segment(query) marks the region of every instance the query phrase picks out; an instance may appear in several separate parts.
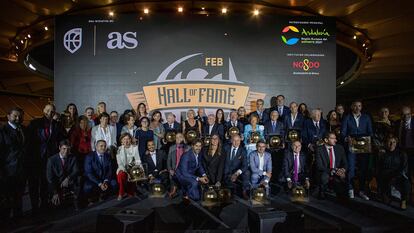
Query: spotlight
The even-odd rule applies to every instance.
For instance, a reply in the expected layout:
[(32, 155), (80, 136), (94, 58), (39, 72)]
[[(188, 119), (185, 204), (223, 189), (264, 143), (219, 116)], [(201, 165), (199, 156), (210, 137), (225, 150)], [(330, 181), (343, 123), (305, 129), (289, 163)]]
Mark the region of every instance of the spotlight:
[(31, 38), (31, 35), (29, 34), (26, 36), (29, 38)]
[(20, 40), (21, 44), (23, 44), (25, 42), (22, 40)]
[(110, 11), (109, 14), (110, 17), (114, 16), (114, 12), (112, 11)]
[(343, 85), (344, 83), (344, 81), (342, 81), (341, 80), (340, 85)]
[(18, 49), (20, 48), (16, 45), (15, 48)]
[(46, 31), (48, 31), (49, 30), (47, 26), (45, 26), (44, 29)]
[(149, 14), (149, 9), (147, 8), (144, 9), (144, 14)]
[(363, 43), (362, 47), (365, 47), (366, 45), (367, 44)]
[(182, 7), (178, 7), (178, 12), (181, 12), (179, 13), (183, 12), (183, 8)]
[(200, 8), (204, 11), (205, 9), (205, 7)]
[(253, 14), (256, 16), (260, 14), (258, 13), (260, 13), (258, 9), (255, 9), (253, 12)]
[(357, 38), (356, 34), (355, 36), (354, 34), (353, 39), (356, 40)]
[(36, 68), (30, 63), (28, 67), (33, 70), (36, 71)]
[(227, 12), (227, 8), (222, 8), (221, 12), (223, 13), (221, 14), (226, 14)]

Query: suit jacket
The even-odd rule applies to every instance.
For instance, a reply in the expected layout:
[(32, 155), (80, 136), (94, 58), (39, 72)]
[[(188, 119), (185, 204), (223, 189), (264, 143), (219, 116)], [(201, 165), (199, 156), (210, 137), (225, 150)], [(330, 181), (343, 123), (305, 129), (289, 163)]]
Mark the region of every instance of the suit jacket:
[(212, 129), (211, 134), (209, 134), (209, 126), (208, 124), (204, 124), (202, 127), (203, 131), (202, 129), (203, 135), (204, 137), (210, 135), (218, 134), (221, 140), (225, 139), (224, 138), (224, 128), (222, 124), (219, 124), (215, 123)]
[(219, 155), (218, 150), (214, 156), (212, 156), (208, 155), (208, 148), (204, 148), (203, 150), (202, 157), (202, 165), (209, 179), (209, 183), (211, 184), (215, 184), (218, 182), (222, 182), (223, 175), (224, 171), (224, 161), (225, 158), (223, 150)]
[(204, 175), (206, 173), (202, 165), (202, 154), (201, 152), (198, 156), (198, 163), (197, 163), (193, 150), (189, 150), (189, 151), (183, 154), (180, 161), (179, 165), (176, 171), (176, 175), (179, 180), (185, 180), (183, 179), (190, 180), (195, 180), (200, 176)]
[(277, 121), (276, 123), (276, 127), (277, 128), (273, 129), (272, 122), (270, 119), (269, 121), (265, 123), (264, 128), (264, 133), (266, 140), (269, 136), (270, 135), (279, 135), (283, 137), (285, 133), (284, 124), (281, 122)]
[(97, 152), (95, 151), (93, 152), (92, 152), (86, 156), (84, 165), (85, 177), (97, 185), (104, 182), (105, 181), (109, 182), (114, 179), (114, 175), (111, 158), (109, 154), (105, 152), (103, 155), (103, 165), (100, 163)]
[(280, 113), (277, 105), (276, 107), (272, 108), (269, 109), (269, 115), (273, 110), (277, 110), (279, 112), (279, 116), (278, 120), (282, 122), (284, 122), (285, 115), (286, 116), (288, 116), (291, 112), (290, 113), (290, 108), (286, 106), (283, 106), (283, 114), (282, 116), (281, 111)]
[[(402, 120), (400, 120), (396, 125), (396, 135), (398, 135), (398, 137), (400, 144), (402, 147), (403, 149), (405, 146), (405, 135), (403, 133), (405, 129), (405, 122)], [(413, 139), (414, 141), (414, 119), (412, 116), (411, 118), (410, 126), (411, 130), (411, 136)]]
[(361, 115), (359, 121), (359, 127), (357, 127), (356, 122), (352, 113), (350, 113), (345, 116), (342, 121), (341, 128), (341, 134), (342, 138), (344, 138), (348, 136), (373, 136), (373, 132), (371, 119), (370, 118), (367, 114), (361, 113)]
[(315, 144), (317, 140), (322, 139), (325, 135), (327, 131), (327, 125), (325, 121), (321, 119), (319, 122), (319, 131), (316, 127), (312, 119), (307, 119), (304, 124), (303, 131), (301, 136), (302, 136), (303, 143), (306, 145), (311, 144)]
[(0, 130), (0, 176), (21, 176), (23, 172), (23, 165), (27, 150), (26, 149), (28, 138), (26, 127), (20, 126), (20, 132), (16, 129), (15, 129), (7, 123)]
[[(330, 160), (329, 155), (327, 149), (325, 145), (321, 146), (319, 146), (316, 151), (316, 157), (315, 155), (317, 169), (320, 173), (321, 172), (329, 174), (330, 172)], [(348, 165), (346, 156), (344, 148), (341, 145), (337, 144), (333, 147), (333, 149), (335, 160), (335, 168), (344, 168), (347, 172), (348, 170)]]
[(41, 117), (43, 118), (38, 118), (31, 121), (28, 128), (29, 131), (30, 149), (31, 147), (30, 154), (27, 159), (29, 163), (42, 161), (47, 162), (47, 159), (58, 152), (58, 146), (60, 141), (65, 138), (64, 128), (58, 122), (54, 120), (50, 121), (49, 136), (46, 135), (45, 126), (48, 121), (46, 117)]
[(295, 121), (293, 125), (292, 126), (292, 121), (290, 111), (289, 113), (284, 119), (284, 125), (287, 133), (288, 128), (289, 129), (294, 129), (301, 130), (303, 129), (304, 119), (303, 115), (299, 113), (297, 113), (297, 116)]
[[(167, 160), (167, 169), (170, 170), (175, 170), (177, 162), (176, 159), (176, 145), (170, 146)], [(191, 147), (185, 144), (183, 144), (184, 148), (184, 153), (188, 152), (191, 148)]]
[(205, 116), (200, 117), (198, 114), (195, 118), (196, 120), (200, 121), (200, 122), (202, 126), (206, 124), (207, 124), (208, 120), (208, 118), (209, 117)]
[[(239, 134), (242, 135), (243, 135), (244, 131), (244, 126), (242, 122), (238, 120), (236, 126), (239, 130)], [(232, 124), (230, 120), (226, 122), (225, 121), (224, 128), (224, 133), (226, 133), (232, 126)]]
[(50, 186), (53, 192), (56, 193), (60, 190), (60, 185), (65, 178), (69, 176), (69, 183), (77, 182), (77, 178), (79, 173), (77, 162), (75, 156), (71, 155), (66, 156), (64, 167), (62, 163), (59, 152), (48, 159), (47, 168), (47, 179)]
[(255, 115), (259, 116), (259, 122), (257, 123), (262, 124), (263, 124), (269, 120), (269, 112), (265, 111), (267, 110), (265, 109), (264, 108), (261, 114), (258, 113), (258, 111), (254, 111), (248, 114), (248, 118), (253, 114), (257, 114)]
[(271, 154), (268, 152), (264, 152), (264, 165), (263, 170), (259, 168), (260, 159), (258, 154), (257, 151), (253, 151), (250, 155), (250, 165), (251, 175), (257, 175), (262, 176), (263, 174), (263, 172), (272, 172), (272, 161)]
[(232, 146), (230, 146), (226, 147), (224, 151), (225, 155), (224, 170), (224, 176), (226, 177), (230, 176), (240, 169), (242, 173), (243, 173), (247, 172), (248, 168), (247, 156), (247, 152), (245, 148), (244, 147), (240, 145), (237, 150), (236, 155), (232, 158), (234, 159), (230, 159), (232, 151)]
[(173, 131), (177, 133), (182, 131), (181, 129), (181, 125), (177, 122), (175, 121), (173, 124), (173, 128), (170, 128), (169, 124), (168, 122), (163, 124), (163, 126), (165, 130), (165, 132), (168, 132)]
[[(293, 152), (290, 148), (288, 151), (287, 149), (284, 156), (282, 172), (284, 180), (288, 178), (292, 178), (294, 173), (294, 157)], [(301, 151), (299, 155), (299, 180), (302, 176), (304, 178), (308, 178), (308, 169), (306, 161), (306, 157), (305, 153)]]
[(162, 150), (156, 150), (156, 164), (154, 164), (150, 154), (148, 154), (146, 155), (147, 159), (146, 158), (147, 164), (147, 174), (150, 175), (155, 175), (159, 173), (161, 171), (165, 169), (166, 169), (166, 155), (164, 151)]

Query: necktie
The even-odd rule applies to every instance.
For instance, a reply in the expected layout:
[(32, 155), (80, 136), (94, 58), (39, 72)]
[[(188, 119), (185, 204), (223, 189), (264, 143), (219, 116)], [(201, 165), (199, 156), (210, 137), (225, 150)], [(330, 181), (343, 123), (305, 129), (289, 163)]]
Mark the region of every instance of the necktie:
[(18, 140), (20, 144), (24, 144), (24, 135), (22, 130), (21, 127), (18, 127), (16, 128)]
[(195, 155), (196, 163), (198, 167), (198, 155)]
[(283, 114), (283, 107), (278, 107), (279, 115), (282, 116)]
[(234, 160), (233, 159), (235, 156), (236, 152), (236, 148), (233, 148), (232, 151), (230, 160)]
[(102, 167), (103, 165), (103, 156), (101, 155), (99, 155), (99, 160)]
[(62, 167), (66, 166), (65, 165), (65, 158), (63, 158), (61, 159)]
[(293, 179), (295, 183), (298, 181), (298, 157), (295, 153), (294, 158), (294, 172)]
[(274, 122), (272, 122), (272, 131), (275, 132), (276, 128), (276, 123)]
[(332, 148), (333, 147), (329, 148), (329, 153), (330, 165), (330, 169), (333, 169), (334, 168), (333, 159), (333, 155)]
[(317, 134), (319, 134), (320, 128), (319, 129), (319, 124), (317, 121), (315, 124)]

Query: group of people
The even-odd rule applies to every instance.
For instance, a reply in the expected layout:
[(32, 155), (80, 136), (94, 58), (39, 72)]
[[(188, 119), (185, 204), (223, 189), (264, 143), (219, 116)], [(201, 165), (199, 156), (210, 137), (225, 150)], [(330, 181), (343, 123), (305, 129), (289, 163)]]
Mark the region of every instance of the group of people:
[[(271, 98), (270, 108), (264, 108), (264, 100), (256, 100), (256, 110), (247, 114), (244, 106), (231, 110), (227, 116), (221, 108), (214, 114), (205, 115), (203, 108), (188, 110), (186, 119), (179, 123), (173, 113), (167, 113), (165, 122), (161, 112), (156, 110), (149, 114), (144, 103), (140, 103), (135, 110), (125, 110), (120, 117), (116, 110), (108, 113), (104, 101), (98, 104), (96, 110), (89, 106), (80, 116), (75, 104), (69, 104), (62, 114), (57, 114), (54, 104), (47, 104), (43, 110), (44, 116), (33, 120), (26, 126), (22, 125), (24, 114), (23, 110), (17, 107), (10, 110), (7, 115), (7, 121), (0, 130), (0, 174), (2, 217), (21, 216), (23, 191), (28, 184), (33, 214), (46, 209), (53, 205), (59, 205), (69, 196), (77, 209), (81, 197), (91, 203), (117, 193), (117, 200), (136, 195), (137, 189), (136, 181), (131, 181), (131, 169), (136, 168), (145, 173), (147, 187), (159, 183), (168, 189), (168, 197), (174, 197), (181, 191), (184, 199), (201, 200), (202, 187), (209, 185), (228, 188), (235, 194), (248, 198), (251, 190), (262, 187), (270, 194), (270, 183), (284, 186), (287, 191), (297, 186), (318, 190), (318, 197), (322, 199), (331, 191), (338, 196), (354, 197), (354, 189), (358, 188), (360, 197), (368, 201), (373, 196), (367, 182), (374, 176), (377, 180), (376, 191), (385, 203), (392, 201), (391, 186), (400, 192), (401, 208), (405, 209), (409, 200), (414, 158), (414, 121), (409, 107), (403, 107), (400, 122), (390, 122), (388, 108), (381, 108), (379, 119), (374, 121), (369, 114), (362, 112), (362, 101), (354, 101), (349, 112), (345, 113), (344, 106), (338, 105), (323, 119), (321, 110), (316, 108), (308, 111), (306, 104), (293, 102), (285, 107), (285, 97), (281, 95)], [(360, 153), (352, 150), (352, 142), (359, 137), (370, 137), (372, 144), (372, 150)], [(271, 142), (275, 136), (279, 139), (277, 147)], [(291, 137), (293, 131), (297, 136)], [(354, 184), (355, 177), (359, 182)]]

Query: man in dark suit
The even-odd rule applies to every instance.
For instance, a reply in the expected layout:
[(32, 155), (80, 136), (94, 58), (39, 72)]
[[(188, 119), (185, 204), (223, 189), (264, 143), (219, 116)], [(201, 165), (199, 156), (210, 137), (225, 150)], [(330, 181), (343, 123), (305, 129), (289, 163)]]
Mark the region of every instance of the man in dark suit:
[[(351, 106), (352, 112), (344, 117), (342, 121), (341, 128), (341, 135), (345, 142), (348, 148), (352, 137), (370, 136), (372, 139), (373, 133), (371, 118), (367, 114), (361, 113), (362, 107), (362, 101), (354, 101)], [(370, 198), (366, 195), (368, 187), (367, 182), (367, 178), (369, 159), (369, 154), (355, 154), (348, 150), (347, 158), (348, 160), (348, 190), (349, 188), (348, 195), (350, 199), (354, 198), (353, 179), (355, 176), (356, 162), (358, 162), (358, 167), (360, 171), (359, 179), (359, 183), (360, 191), (359, 193), (360, 197), (366, 200)]]
[(327, 132), (327, 127), (326, 122), (322, 119), (321, 118), (321, 110), (319, 109), (313, 109), (311, 113), (311, 119), (307, 119), (304, 124), (302, 136), (303, 144), (307, 146), (307, 147), (311, 152), (315, 152), (316, 148), (316, 144), (318, 140), (323, 140)]
[(38, 118), (31, 121), (28, 128), (30, 135), (28, 139), (31, 150), (27, 152), (27, 156), (25, 159), (25, 169), (27, 176), (29, 186), (29, 190), (33, 212), (36, 212), (39, 206), (39, 195), (41, 202), (41, 208), (46, 209), (48, 201), (48, 184), (46, 174), (47, 162), (48, 158), (57, 153), (59, 149), (58, 148), (59, 143), (65, 136), (63, 127), (56, 121), (52, 119), (55, 114), (55, 106), (51, 104), (47, 104), (43, 110), (44, 115), (42, 118)]
[(229, 134), (228, 136), (228, 133), (229, 129), (233, 127), (237, 127), (240, 135), (243, 135), (244, 130), (244, 126), (242, 122), (238, 121), (238, 115), (236, 110), (232, 110), (230, 113), (230, 119), (224, 125), (225, 143), (226, 144), (231, 144), (231, 139)]
[(298, 112), (298, 105), (296, 102), (292, 102), (290, 105), (290, 113), (284, 116), (284, 125), (287, 133), (289, 129), (295, 129), (301, 131), (303, 130), (304, 117)]
[(155, 183), (161, 183), (166, 187), (168, 183), (168, 172), (166, 168), (166, 155), (164, 151), (155, 149), (155, 145), (154, 141), (150, 140), (151, 141), (147, 141), (147, 150), (146, 154), (147, 168), (147, 172), (150, 184)]
[(182, 187), (184, 192), (184, 199), (191, 199), (197, 201), (201, 199), (200, 190), (200, 184), (208, 184), (208, 179), (204, 169), (201, 163), (201, 156), (200, 154), (203, 144), (201, 140), (198, 139), (193, 142), (191, 150), (182, 155), (180, 162), (176, 171), (176, 176)]
[[(168, 113), (166, 117), (166, 123), (163, 124), (164, 130), (166, 134), (172, 132), (176, 133), (176, 134), (182, 131), (181, 129), (181, 125), (176, 121), (176, 118), (174, 114), (172, 113)], [(168, 153), (171, 146), (174, 145), (174, 142), (167, 142), (164, 136), (162, 150), (166, 153)]]
[(263, 124), (269, 120), (269, 116), (266, 112), (265, 114), (264, 101), (263, 99), (258, 99), (256, 102), (256, 111), (249, 113), (249, 117), (253, 114), (257, 115), (259, 119), (259, 124), (263, 125)]
[(78, 209), (77, 199), (79, 194), (79, 171), (76, 159), (74, 155), (70, 154), (70, 142), (67, 140), (62, 140), (59, 145), (59, 153), (56, 154), (48, 159), (47, 168), (47, 178), (49, 185), (49, 191), (52, 196), (51, 202), (55, 205), (60, 205), (63, 200), (64, 196), (69, 193), (72, 193), (74, 197), (74, 205), (75, 209)]
[(123, 123), (119, 122), (119, 118), (118, 113), (117, 111), (111, 111), (110, 116), (109, 124), (115, 128), (113, 129), (116, 129), (116, 136), (118, 139), (121, 134), (122, 129), (123, 125)]
[(215, 118), (214, 114), (210, 114), (208, 117), (207, 123), (203, 125), (203, 137), (215, 135), (213, 134), (219, 135), (221, 141), (222, 140), (224, 139), (224, 129), (222, 124), (219, 124), (215, 123)]
[(235, 190), (235, 184), (238, 180), (242, 185), (242, 194), (244, 199), (248, 199), (249, 181), (250, 176), (249, 174), (247, 158), (247, 152), (244, 147), (241, 146), (241, 136), (237, 134), (232, 137), (231, 142), (231, 146), (225, 147), (224, 179), (225, 186), (231, 189), (234, 194)]
[[(284, 134), (285, 136), (285, 131), (283, 122), (279, 121), (279, 113), (275, 108), (270, 114), (270, 120), (265, 124), (264, 128), (264, 133), (266, 141), (269, 141), (271, 137), (275, 135), (279, 135), (283, 141)], [(284, 142), (281, 147), (282, 148), (269, 149), (270, 154), (271, 152), (272, 160), (272, 181), (276, 181), (281, 173), (283, 161), (283, 158)]]
[(289, 107), (285, 106), (285, 97), (282, 95), (278, 95), (276, 98), (277, 105), (275, 109), (270, 109), (270, 112), (274, 110), (277, 110), (279, 114), (279, 121), (284, 122), (284, 118), (290, 114), (290, 110)]
[(348, 168), (346, 156), (344, 148), (340, 145), (335, 143), (337, 142), (336, 135), (334, 132), (328, 132), (324, 137), (325, 145), (319, 146), (316, 151), (316, 165), (318, 173), (319, 187), (319, 199), (325, 199), (325, 194), (329, 185), (336, 192), (337, 196), (344, 196), (346, 193), (346, 172)]
[(308, 189), (310, 187), (310, 183), (308, 173), (308, 168), (306, 162), (306, 157), (305, 153), (301, 150), (302, 146), (300, 141), (293, 141), (291, 147), (291, 151), (290, 149), (286, 150), (283, 165), (283, 172), (282, 170), (283, 178), (286, 180), (288, 189), (290, 189), (295, 186), (303, 186)]
[(90, 153), (85, 159), (84, 169), (85, 173), (84, 193), (89, 197), (91, 203), (91, 196), (96, 193), (99, 193), (99, 196), (101, 199), (106, 195), (113, 191), (117, 188), (117, 183), (115, 178), (112, 164), (110, 154), (106, 152), (106, 141), (102, 140), (98, 140), (96, 144), (96, 151)]
[(4, 197), (6, 206), (0, 206), (0, 216), (2, 219), (6, 219), (10, 216), (10, 212), (13, 211), (13, 217), (20, 217), (22, 214), (22, 197), (24, 189), (23, 160), (27, 152), (27, 132), (24, 126), (21, 125), (24, 113), (22, 109), (18, 108), (12, 108), (7, 115), (8, 122), (0, 129), (0, 188), (1, 186), (0, 197)]

